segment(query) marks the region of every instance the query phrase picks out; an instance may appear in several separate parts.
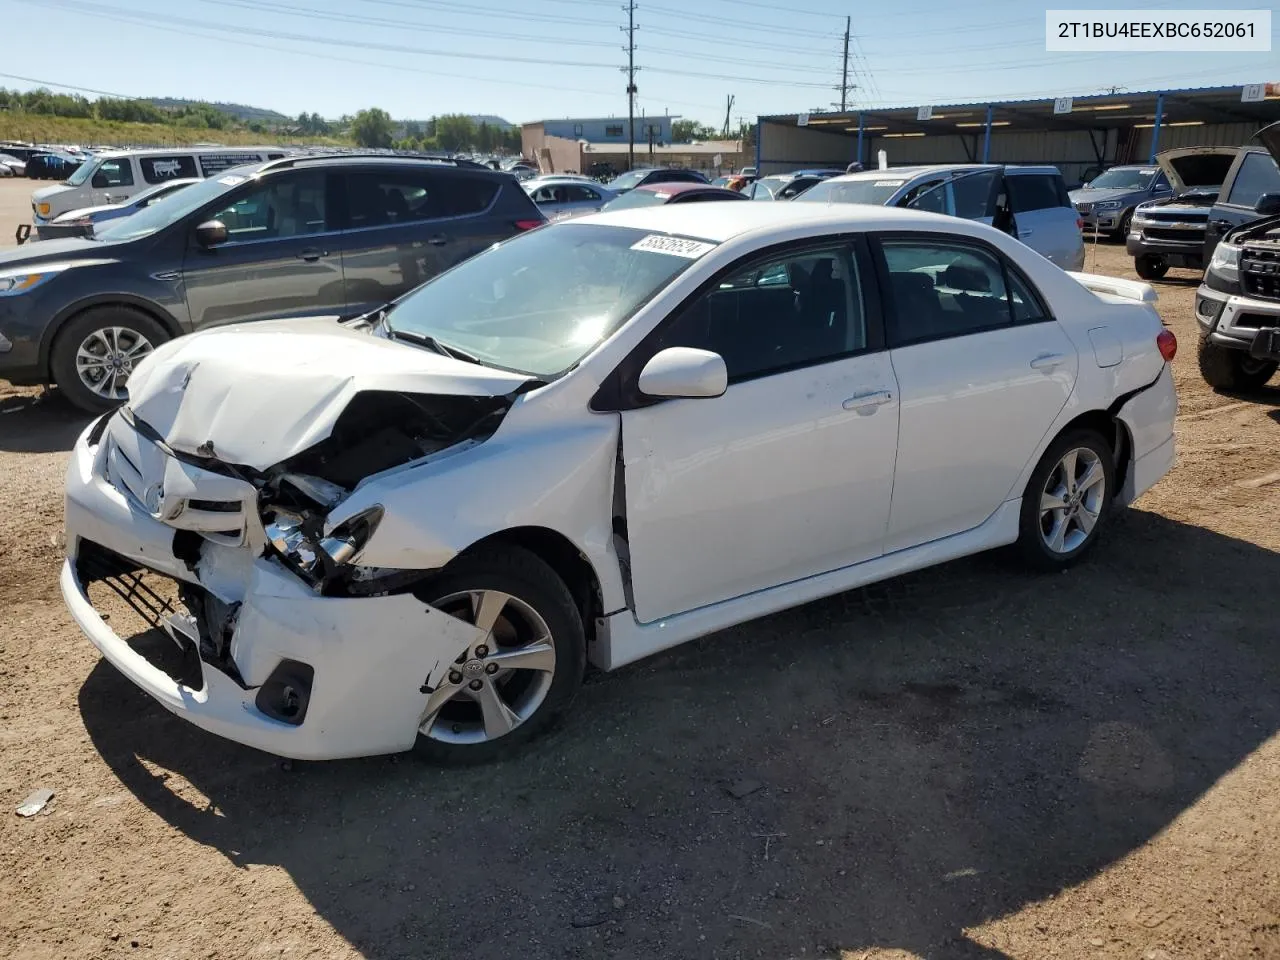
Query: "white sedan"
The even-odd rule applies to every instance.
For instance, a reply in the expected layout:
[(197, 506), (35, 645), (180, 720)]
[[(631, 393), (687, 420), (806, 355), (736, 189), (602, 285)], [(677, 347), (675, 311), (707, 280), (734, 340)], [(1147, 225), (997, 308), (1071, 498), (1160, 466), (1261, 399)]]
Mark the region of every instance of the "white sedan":
[[(1074, 563), (1095, 545), (1114, 507), (1132, 502), (1171, 468), (1176, 400), (1168, 362), (1177, 348), (1141, 283), (1065, 273), (1012, 238), (984, 225), (917, 212), (861, 206), (740, 203), (629, 209), (547, 226), (488, 249), (367, 318), (265, 322), (215, 329), (165, 343), (131, 375), (128, 406), (93, 423), (75, 445), (66, 486), (67, 559), (60, 582), (72, 616), (110, 662), (171, 711), (216, 734), (290, 758), (332, 758), (416, 749), (437, 761), (481, 761), (517, 748), (548, 727), (573, 699), (588, 662), (606, 671), (742, 621), (954, 558), (1014, 543), (1027, 563), (1053, 571)], [(102, 617), (101, 590), (142, 581), (175, 602), (143, 611), (195, 660), (196, 675), (172, 676), (116, 633), (124, 617)]]

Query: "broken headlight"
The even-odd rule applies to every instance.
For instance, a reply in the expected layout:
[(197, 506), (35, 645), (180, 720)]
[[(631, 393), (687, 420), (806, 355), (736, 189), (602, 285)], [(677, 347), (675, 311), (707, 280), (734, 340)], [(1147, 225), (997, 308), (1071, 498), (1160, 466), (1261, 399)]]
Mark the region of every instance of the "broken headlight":
[(357, 557), (376, 529), (383, 515), (382, 506), (373, 506), (349, 518), (325, 534), (320, 521), (312, 515), (276, 510), (272, 519), (264, 525), (267, 539), (283, 562), (312, 586), (320, 585)]

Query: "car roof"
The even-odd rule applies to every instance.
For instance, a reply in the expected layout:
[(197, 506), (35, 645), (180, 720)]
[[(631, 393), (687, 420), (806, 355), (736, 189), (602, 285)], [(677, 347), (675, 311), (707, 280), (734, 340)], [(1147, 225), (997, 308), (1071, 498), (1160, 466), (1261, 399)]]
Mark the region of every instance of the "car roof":
[(527, 188), (535, 188), (550, 185), (583, 185), (604, 186), (590, 178), (577, 176), (551, 176), (545, 175), (522, 181), (522, 185)]
[(95, 153), (94, 156), (108, 159), (126, 156), (166, 156), (190, 154), (198, 155), (231, 153), (235, 154), (272, 152), (289, 155), (289, 148), (264, 146), (195, 147), (176, 146), (167, 148), (140, 148), (136, 149), (122, 148), (103, 150)]
[(799, 224), (808, 224), (834, 232), (891, 229), (914, 226), (923, 229), (943, 230), (960, 234), (973, 234), (982, 225), (958, 218), (912, 210), (860, 204), (782, 203), (752, 203), (748, 202), (659, 205), (629, 208), (592, 214), (569, 221), (575, 224), (597, 224), (647, 230), (655, 233), (692, 237), (720, 243), (736, 237), (759, 232), (766, 233)]

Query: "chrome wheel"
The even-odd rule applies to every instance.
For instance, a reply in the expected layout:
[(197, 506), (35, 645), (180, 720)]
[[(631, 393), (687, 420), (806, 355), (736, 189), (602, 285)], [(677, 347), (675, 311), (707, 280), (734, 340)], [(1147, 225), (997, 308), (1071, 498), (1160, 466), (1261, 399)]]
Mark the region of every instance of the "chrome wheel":
[(100, 398), (112, 401), (125, 400), (128, 378), (137, 363), (154, 350), (153, 344), (142, 333), (127, 327), (114, 326), (97, 329), (88, 334), (78, 347), (75, 360), (76, 370), (82, 384)]
[(431, 604), (439, 610), (469, 622), (484, 631), (483, 636), (459, 656), (443, 682), (430, 694), (418, 731), (430, 739), (453, 744), (477, 744), (503, 737), (530, 718), (545, 701), (555, 676), (556, 652), (549, 626), (533, 607), (518, 598), (500, 591), (486, 590), (451, 594)]
[(1097, 453), (1085, 446), (1068, 450), (1048, 476), (1040, 501), (1040, 533), (1045, 546), (1055, 554), (1070, 554), (1082, 546), (1094, 530), (1105, 504), (1106, 488), (1106, 475), (1103, 463)]

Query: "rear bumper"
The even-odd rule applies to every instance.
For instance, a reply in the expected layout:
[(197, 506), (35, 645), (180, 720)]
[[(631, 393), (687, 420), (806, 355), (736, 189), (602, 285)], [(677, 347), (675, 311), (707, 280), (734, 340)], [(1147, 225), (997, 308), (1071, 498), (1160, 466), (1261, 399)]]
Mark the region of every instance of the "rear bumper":
[(1120, 494), (1121, 501), (1126, 504), (1132, 503), (1171, 470), (1175, 457), (1174, 422), (1177, 410), (1177, 399), (1170, 365), (1166, 363), (1155, 383), (1129, 398), (1119, 410), (1117, 416), (1126, 426), (1132, 445), (1131, 458)]

